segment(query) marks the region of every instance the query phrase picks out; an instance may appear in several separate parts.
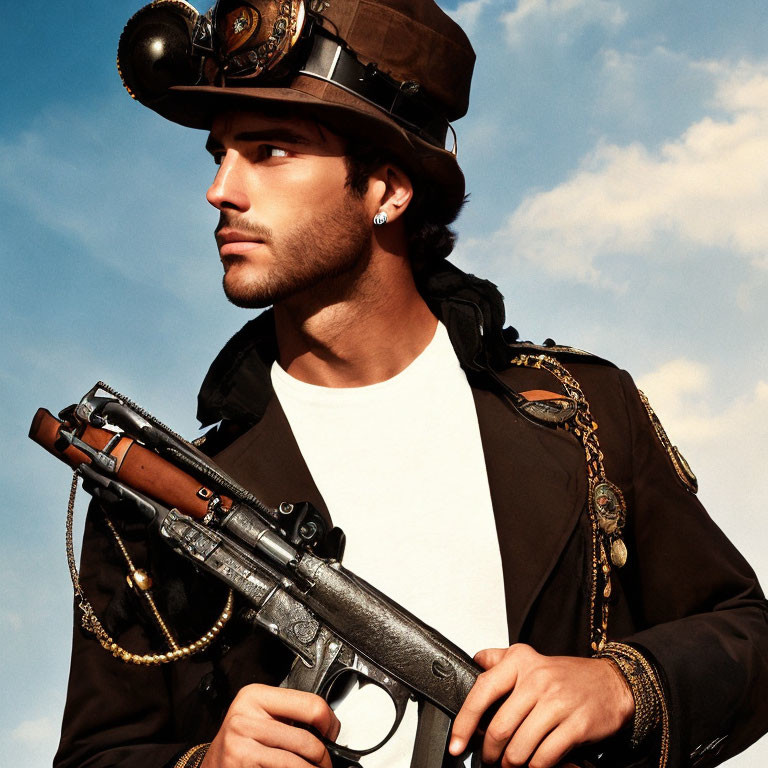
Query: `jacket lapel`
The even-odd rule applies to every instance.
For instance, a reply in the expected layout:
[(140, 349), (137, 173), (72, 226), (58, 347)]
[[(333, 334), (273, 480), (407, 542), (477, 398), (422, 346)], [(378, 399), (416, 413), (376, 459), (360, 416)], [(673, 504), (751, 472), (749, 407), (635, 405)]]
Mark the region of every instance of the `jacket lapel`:
[(502, 561), (510, 642), (516, 642), (533, 603), (547, 580), (576, 525), (587, 498), (586, 471), (582, 447), (574, 438), (564, 432), (535, 424), (522, 417), (505, 401), (491, 390), (474, 388), (474, 394)]
[[(575, 439), (561, 431), (537, 425), (522, 417), (495, 392), (475, 387), (473, 391), (487, 470), (502, 562), (510, 643), (518, 639), (525, 619), (573, 531), (586, 501), (586, 473), (581, 446)], [(310, 501), (331, 526), (330, 514), (300, 451), (278, 399), (272, 394), (260, 421), (214, 457), (218, 464), (268, 505), (276, 506), (282, 501)]]
[(273, 394), (267, 403), (262, 419), (217, 455), (215, 459), (218, 464), (267, 505), (275, 507), (282, 501), (296, 502), (305, 501), (312, 503), (330, 527), (330, 517), (326, 506), (304, 460), (278, 398)]

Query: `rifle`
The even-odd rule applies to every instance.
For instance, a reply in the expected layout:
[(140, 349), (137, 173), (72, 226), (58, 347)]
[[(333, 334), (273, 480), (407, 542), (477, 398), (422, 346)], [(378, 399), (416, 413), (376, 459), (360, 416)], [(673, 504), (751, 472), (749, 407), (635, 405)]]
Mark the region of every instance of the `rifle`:
[[(411, 768), (436, 768), (464, 761), (447, 755), (446, 746), (453, 720), (481, 670), (465, 652), (342, 565), (344, 534), (339, 528), (330, 528), (311, 504), (282, 502), (275, 510), (265, 505), (195, 447), (131, 401), (100, 382), (77, 403), (61, 411), (58, 418), (40, 407), (31, 424), (30, 437), (72, 468), (82, 478), (84, 489), (103, 503), (125, 502), (143, 517), (150, 529), (176, 552), (238, 592), (251, 604), (256, 622), (275, 635), (297, 655), (283, 686), (316, 693), (328, 699), (341, 681), (351, 675), (363, 684), (372, 683), (387, 692), (395, 708), (395, 718), (389, 733), (376, 746), (359, 750), (327, 742), (335, 764), (357, 764), (361, 757), (381, 748), (399, 727), (409, 698), (417, 700), (419, 714)], [(479, 751), (473, 752), (473, 765), (479, 764)], [(97, 396), (100, 389), (111, 396)]]

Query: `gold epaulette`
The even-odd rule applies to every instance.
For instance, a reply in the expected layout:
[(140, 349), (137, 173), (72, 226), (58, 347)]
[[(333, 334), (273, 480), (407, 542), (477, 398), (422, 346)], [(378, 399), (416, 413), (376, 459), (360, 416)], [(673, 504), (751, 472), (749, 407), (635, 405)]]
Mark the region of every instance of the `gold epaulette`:
[(606, 365), (613, 368), (617, 367), (614, 363), (593, 353), (575, 347), (550, 343), (541, 344), (536, 344), (526, 341), (524, 342), (516, 342), (508, 344), (512, 356), (523, 354), (542, 355), (548, 355), (562, 359), (569, 359), (580, 362), (588, 362)]

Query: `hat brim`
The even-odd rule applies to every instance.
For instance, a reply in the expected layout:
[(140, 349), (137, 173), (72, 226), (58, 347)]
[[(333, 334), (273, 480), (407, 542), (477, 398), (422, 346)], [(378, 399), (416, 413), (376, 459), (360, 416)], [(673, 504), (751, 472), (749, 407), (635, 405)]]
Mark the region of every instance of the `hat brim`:
[(407, 173), (413, 175), (416, 183), (435, 185), (432, 198), (444, 208), (446, 221), (452, 220), (462, 205), (465, 192), (465, 180), (454, 153), (427, 142), (402, 127), (374, 105), (333, 84), (300, 74), (291, 82), (290, 87), (253, 87), (173, 86), (162, 97), (145, 104), (162, 116), (184, 126), (209, 130), (215, 117), (223, 111), (236, 109), (268, 111), (288, 104), (292, 114), (317, 119), (341, 136), (365, 136), (373, 145), (389, 151)]

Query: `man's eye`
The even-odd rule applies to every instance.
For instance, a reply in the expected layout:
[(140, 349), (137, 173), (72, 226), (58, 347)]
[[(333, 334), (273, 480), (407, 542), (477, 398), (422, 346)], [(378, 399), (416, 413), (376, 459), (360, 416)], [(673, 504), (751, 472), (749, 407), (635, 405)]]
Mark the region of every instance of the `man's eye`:
[[(258, 149), (258, 156), (262, 159), (269, 159), (279, 157), (288, 157), (290, 153), (288, 150), (271, 145), (261, 145)], [(226, 152), (223, 151), (219, 152), (211, 152), (215, 165), (220, 166), (226, 156)]]

